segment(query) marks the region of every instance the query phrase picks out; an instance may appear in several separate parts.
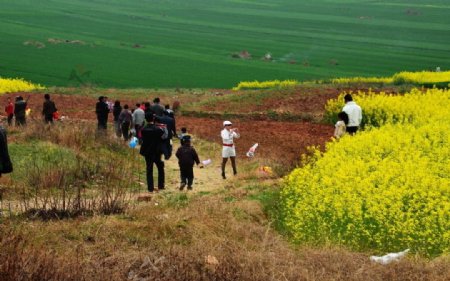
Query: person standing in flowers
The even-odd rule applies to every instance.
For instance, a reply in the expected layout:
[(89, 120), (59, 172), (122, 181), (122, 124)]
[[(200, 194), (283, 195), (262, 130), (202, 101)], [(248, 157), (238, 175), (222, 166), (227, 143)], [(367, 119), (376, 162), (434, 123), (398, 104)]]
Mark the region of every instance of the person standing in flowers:
[(345, 105), (342, 110), (344, 112), (348, 115), (348, 124), (346, 128), (346, 130), (350, 135), (354, 135), (357, 131), (361, 123), (362, 119), (362, 112), (361, 107), (354, 102), (352, 97), (349, 93), (344, 96)]
[(108, 104), (105, 102), (105, 98), (104, 96), (100, 96), (98, 99), (98, 101), (96, 104), (96, 111), (98, 123), (98, 130), (105, 130), (105, 133), (107, 128), (108, 115), (110, 111), (109, 110)]
[(8, 98), (7, 103), (7, 105), (5, 107), (5, 112), (7, 116), (7, 121), (9, 126), (13, 125), (12, 124), (12, 120), (14, 116), (14, 106), (11, 100), (11, 98)]
[(57, 110), (55, 103), (50, 99), (50, 95), (49, 94), (45, 94), (44, 96), (44, 100), (42, 114), (44, 116), (44, 120), (46, 124), (53, 124), (54, 114)]
[(153, 170), (153, 164), (157, 165), (158, 173), (158, 190), (164, 190), (165, 180), (164, 163), (161, 159), (162, 155), (161, 147), (162, 143), (162, 139), (164, 132), (162, 129), (157, 127), (154, 123), (154, 118), (153, 114), (148, 114), (144, 116), (148, 124), (141, 130), (142, 136), (142, 144), (140, 148), (140, 154), (145, 157), (146, 167), (146, 173), (148, 188), (149, 193), (154, 191)]
[(230, 121), (224, 121), (223, 124), (224, 129), (221, 131), (222, 143), (223, 147), (222, 152), (222, 157), (223, 159), (221, 167), (222, 169), (222, 178), (226, 180), (225, 168), (228, 158), (230, 158), (233, 170), (233, 174), (236, 175), (237, 173), (236, 164), (235, 160), (236, 154), (234, 143), (234, 138), (239, 138), (240, 136), (238, 132), (237, 128), (231, 128), (232, 124)]
[(338, 114), (338, 120), (336, 124), (335, 123), (335, 128), (334, 137), (337, 139), (341, 138), (345, 133), (346, 131), (346, 125), (347, 125), (349, 120), (348, 115), (344, 112), (343, 111)]

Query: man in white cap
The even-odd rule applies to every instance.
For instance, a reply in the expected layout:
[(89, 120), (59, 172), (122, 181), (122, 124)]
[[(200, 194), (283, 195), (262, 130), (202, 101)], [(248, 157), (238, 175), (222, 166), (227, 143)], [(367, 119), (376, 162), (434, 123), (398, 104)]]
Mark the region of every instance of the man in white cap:
[(222, 175), (223, 179), (226, 179), (225, 172), (225, 168), (228, 158), (230, 158), (233, 170), (234, 175), (238, 174), (237, 173), (236, 164), (235, 159), (236, 155), (234, 143), (234, 138), (239, 138), (240, 136), (238, 132), (237, 133), (237, 128), (232, 128), (232, 123), (228, 120), (223, 122), (223, 126), (224, 128), (221, 132), (222, 141), (223, 145), (222, 154), (223, 159), (221, 169), (222, 167)]

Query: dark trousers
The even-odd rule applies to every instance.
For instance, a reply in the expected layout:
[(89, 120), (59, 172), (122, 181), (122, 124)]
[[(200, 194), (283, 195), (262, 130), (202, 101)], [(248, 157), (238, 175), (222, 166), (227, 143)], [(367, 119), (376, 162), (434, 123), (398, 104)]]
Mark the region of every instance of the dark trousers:
[(170, 158), (172, 154), (172, 145), (170, 143), (170, 139), (167, 139), (163, 141), (162, 146), (161, 148), (164, 156), (165, 161), (166, 160), (170, 159)]
[(193, 170), (193, 166), (180, 166), (180, 173), (181, 183), (187, 183), (189, 189), (190, 188), (191, 188), (193, 183), (194, 175)]
[(7, 117), (8, 126), (9, 124), (11, 127), (12, 123), (12, 120), (14, 116), (14, 114), (9, 114)]
[(148, 188), (148, 191), (152, 192), (154, 191), (153, 170), (153, 164), (157, 165), (158, 175), (158, 189), (164, 189), (165, 180), (164, 163), (161, 159), (161, 155), (157, 156), (152, 155), (150, 156), (145, 156), (146, 166), (146, 172)]
[(123, 137), (126, 141), (127, 140), (130, 138), (129, 128), (130, 130), (130, 124), (129, 122), (125, 122), (121, 124), (121, 129)]
[(24, 116), (17, 116), (16, 114), (16, 126), (26, 125), (26, 117)]
[(107, 119), (106, 119), (102, 117), (98, 117), (98, 129), (100, 130), (104, 129), (102, 130), (106, 130), (107, 128)]
[(353, 135), (357, 132), (358, 128), (357, 126), (352, 126), (350, 127), (346, 127), (346, 132), (350, 134), (351, 135)]
[(53, 114), (48, 114), (44, 115), (44, 117), (45, 123), (50, 124), (48, 123), (52, 124), (53, 122)]

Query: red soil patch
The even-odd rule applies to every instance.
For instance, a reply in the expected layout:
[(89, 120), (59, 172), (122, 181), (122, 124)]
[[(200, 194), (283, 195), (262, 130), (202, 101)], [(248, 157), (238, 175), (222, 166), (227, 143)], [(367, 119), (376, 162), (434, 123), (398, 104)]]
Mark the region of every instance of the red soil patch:
[[(238, 157), (246, 158), (245, 154), (254, 143), (260, 143), (255, 156), (265, 159), (269, 162), (273, 161), (282, 164), (291, 165), (295, 163), (300, 159), (300, 155), (306, 152), (308, 146), (317, 145), (322, 145), (332, 137), (334, 131), (332, 126), (307, 122), (294, 122), (260, 121), (248, 121), (230, 120), (234, 123), (234, 127), (238, 128), (242, 138), (235, 140)], [(222, 124), (223, 120), (210, 119), (206, 118), (180, 117), (177, 120), (177, 128), (186, 127), (190, 133), (199, 137), (216, 143), (221, 145), (220, 131), (223, 129)]]
[[(260, 143), (255, 156), (270, 162), (274, 162), (291, 166), (299, 160), (301, 154), (306, 152), (307, 146), (318, 145), (322, 145), (329, 140), (333, 133), (333, 126), (306, 122), (249, 121), (239, 120), (231, 120), (236, 128), (240, 130), (241, 138), (236, 141), (237, 152), (239, 158), (246, 158), (245, 154), (254, 143)], [(90, 97), (52, 94), (51, 97), (56, 104), (61, 116), (66, 116), (70, 119), (96, 120), (95, 109), (95, 105), (97, 99)], [(222, 129), (222, 119), (201, 118), (178, 116), (176, 119), (178, 131), (182, 127), (187, 127), (189, 133), (206, 140), (221, 144), (220, 132)], [(42, 93), (33, 93), (30, 98), (28, 104), (32, 111), (31, 118), (41, 118), (42, 103), (44, 99)], [(323, 96), (317, 97), (313, 100), (312, 95), (305, 104), (311, 104), (309, 110), (313, 109), (317, 101), (326, 98)], [(11, 94), (0, 96), (0, 105), (5, 105), (7, 97), (15, 98), (18, 94)], [(126, 103), (132, 107), (138, 100), (121, 100), (122, 105)], [(25, 93), (21, 95), (26, 99), (28, 95)], [(112, 122), (112, 114), (110, 114), (109, 122)], [(284, 104), (284, 101), (280, 101), (279, 104)], [(220, 150), (216, 152), (220, 155)]]

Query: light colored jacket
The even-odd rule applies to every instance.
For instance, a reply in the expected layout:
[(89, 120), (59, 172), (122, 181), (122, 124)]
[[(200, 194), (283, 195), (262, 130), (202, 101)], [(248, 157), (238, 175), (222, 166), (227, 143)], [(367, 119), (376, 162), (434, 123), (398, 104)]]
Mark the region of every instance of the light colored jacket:
[(142, 109), (138, 108), (133, 112), (132, 116), (133, 122), (134, 125), (138, 125), (142, 126), (144, 123), (145, 117), (145, 113)]
[(361, 107), (354, 102), (355, 101), (351, 101), (346, 103), (342, 110), (343, 111), (348, 114), (349, 119), (349, 123), (348, 121), (347, 127), (357, 127), (361, 124), (362, 118), (362, 112)]

